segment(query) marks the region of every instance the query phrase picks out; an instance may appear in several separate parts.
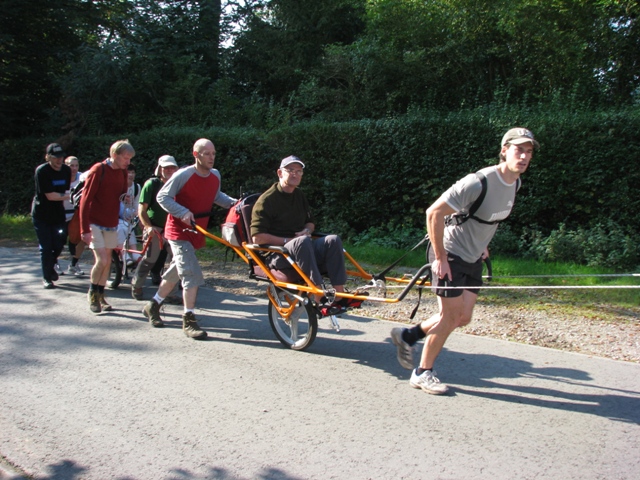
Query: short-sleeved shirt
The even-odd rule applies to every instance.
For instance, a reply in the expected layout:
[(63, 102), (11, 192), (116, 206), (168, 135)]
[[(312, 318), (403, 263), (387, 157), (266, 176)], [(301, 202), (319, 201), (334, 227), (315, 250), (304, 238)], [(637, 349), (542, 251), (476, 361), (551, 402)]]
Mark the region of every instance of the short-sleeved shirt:
[(31, 216), (37, 220), (52, 225), (65, 223), (66, 218), (64, 204), (62, 201), (51, 201), (47, 199), (46, 194), (52, 192), (63, 194), (70, 189), (71, 175), (71, 169), (64, 163), (59, 171), (53, 169), (49, 163), (44, 163), (36, 168), (34, 177), (35, 185), (35, 194), (32, 203)]
[[(446, 226), (444, 234), (444, 244), (445, 250), (460, 257), (467, 262), (474, 263), (480, 258), (492, 239), (498, 227), (498, 223), (491, 225), (470, 219), (461, 224)], [(474, 215), (486, 221), (501, 221), (508, 217), (513, 207), (518, 183), (507, 184), (498, 171), (496, 165), (480, 170), (487, 178), (487, 191), (484, 200)], [(440, 196), (440, 200), (444, 201), (457, 212), (467, 212), (474, 202), (480, 196), (482, 185), (476, 174), (472, 173), (457, 182)]]
[(158, 203), (156, 198), (159, 191), (162, 187), (163, 183), (161, 179), (157, 177), (153, 177), (148, 180), (145, 183), (140, 194), (139, 203), (148, 205), (147, 214), (152, 224), (157, 227), (164, 228), (165, 226), (168, 213)]
[(307, 223), (315, 223), (309, 204), (303, 192), (298, 187), (291, 193), (284, 192), (280, 184), (275, 183), (259, 197), (252, 210), (251, 229), (251, 235), (254, 236), (260, 233), (265, 233), (277, 236), (289, 238), (294, 237), (296, 232), (301, 231)]

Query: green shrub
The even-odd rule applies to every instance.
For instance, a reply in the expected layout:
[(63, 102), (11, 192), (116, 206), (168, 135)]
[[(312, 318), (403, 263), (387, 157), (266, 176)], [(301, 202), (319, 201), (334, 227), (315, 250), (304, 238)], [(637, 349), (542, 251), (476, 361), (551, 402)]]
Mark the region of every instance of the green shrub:
[(528, 250), (529, 256), (539, 260), (551, 262), (566, 262), (614, 269), (618, 271), (635, 268), (639, 265), (640, 255), (639, 249), (640, 238), (611, 220), (602, 223), (598, 223), (590, 228), (578, 228), (574, 230), (568, 229), (564, 223), (557, 230), (553, 230), (550, 235), (544, 237), (538, 232), (528, 232), (529, 239), (524, 248)]

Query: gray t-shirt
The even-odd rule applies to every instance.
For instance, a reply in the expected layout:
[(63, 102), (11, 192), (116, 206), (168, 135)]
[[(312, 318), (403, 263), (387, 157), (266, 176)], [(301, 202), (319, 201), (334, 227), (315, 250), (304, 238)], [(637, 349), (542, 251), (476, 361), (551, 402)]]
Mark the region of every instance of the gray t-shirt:
[[(473, 263), (480, 259), (482, 253), (489, 244), (497, 230), (498, 224), (490, 225), (470, 219), (460, 225), (453, 225), (445, 227), (444, 238), (444, 247), (448, 252), (458, 256), (469, 263)], [(486, 221), (500, 221), (508, 217), (514, 205), (517, 183), (506, 184), (495, 165), (480, 170), (485, 176), (487, 180), (487, 192), (480, 208), (476, 211), (475, 216)], [(474, 172), (466, 176), (457, 182), (441, 195), (440, 199), (458, 212), (462, 213), (467, 212), (474, 202), (480, 195), (483, 186)]]

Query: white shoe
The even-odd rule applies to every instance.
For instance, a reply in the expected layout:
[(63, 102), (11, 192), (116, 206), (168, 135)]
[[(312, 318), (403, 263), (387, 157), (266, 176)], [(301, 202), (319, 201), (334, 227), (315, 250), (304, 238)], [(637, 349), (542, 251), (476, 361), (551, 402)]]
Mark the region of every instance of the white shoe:
[(54, 267), (55, 272), (60, 276), (64, 275), (65, 273), (61, 268), (59, 264), (55, 264)]
[(78, 276), (82, 276), (84, 273), (81, 269), (79, 265), (74, 266), (70, 265), (69, 265), (67, 270), (67, 274), (72, 275)]
[(415, 369), (414, 369), (411, 376), (410, 385), (414, 388), (423, 390), (428, 393), (436, 395), (441, 395), (448, 392), (448, 387), (444, 384), (440, 383), (440, 380), (436, 377), (437, 373), (432, 370), (427, 370), (418, 376)]

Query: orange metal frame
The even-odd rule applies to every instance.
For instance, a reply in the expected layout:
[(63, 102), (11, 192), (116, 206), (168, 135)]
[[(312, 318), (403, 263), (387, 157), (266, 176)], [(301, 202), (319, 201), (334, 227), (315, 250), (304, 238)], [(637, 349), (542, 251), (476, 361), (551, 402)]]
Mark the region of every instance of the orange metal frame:
[[(205, 236), (231, 249), (246, 263), (251, 266), (251, 260), (264, 272), (268, 281), (275, 286), (287, 290), (292, 290), (315, 295), (324, 295), (324, 291), (316, 286), (282, 247), (272, 246), (265, 246), (243, 243), (241, 247), (234, 245), (196, 225), (195, 229)], [(280, 280), (273, 275), (259, 253), (277, 253), (283, 256), (292, 266), (302, 279), (304, 283), (293, 283)], [(396, 303), (403, 299), (404, 295), (391, 298), (385, 297), (379, 297), (343, 292), (335, 292), (335, 297), (389, 303)], [(344, 252), (345, 258), (356, 270), (347, 270), (347, 274), (353, 277), (357, 277), (367, 281), (373, 280), (374, 276), (364, 270), (360, 265), (345, 249)], [(415, 278), (415, 276), (410, 278), (385, 277), (385, 281), (394, 283), (409, 288), (420, 281), (421, 286), (430, 286), (430, 281), (424, 281), (424, 277)], [(297, 301), (290, 302), (291, 306), (283, 309), (278, 303), (268, 292), (271, 303), (276, 307), (283, 317), (287, 318), (297, 305)]]

